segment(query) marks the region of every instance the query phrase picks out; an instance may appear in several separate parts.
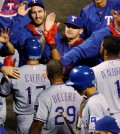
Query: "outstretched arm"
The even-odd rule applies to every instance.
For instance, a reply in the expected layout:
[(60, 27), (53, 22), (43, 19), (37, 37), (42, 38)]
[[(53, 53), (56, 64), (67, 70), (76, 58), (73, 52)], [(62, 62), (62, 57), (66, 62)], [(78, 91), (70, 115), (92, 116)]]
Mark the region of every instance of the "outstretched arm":
[(28, 3), (29, 2), (25, 1), (21, 3), (18, 8), (18, 12), (16, 12), (20, 15), (24, 16), (28, 13), (31, 8), (32, 7), (30, 7), (26, 9), (25, 8)]
[(0, 52), (0, 56), (11, 55), (13, 55), (15, 52), (14, 46), (9, 42), (9, 37), (10, 39), (9, 33), (10, 29), (5, 28), (3, 31), (1, 28), (0, 37), (0, 42), (4, 45), (5, 49), (4, 47), (5, 51), (5, 54), (2, 48), (0, 51), (2, 52)]
[(46, 39), (46, 40), (48, 43), (51, 50), (52, 58), (55, 59), (60, 60), (61, 57), (56, 47), (56, 44), (55, 37), (58, 27), (60, 23), (55, 23), (56, 14), (53, 12), (54, 13), (50, 13), (46, 18), (45, 27), (44, 35)]
[(4, 65), (0, 68), (0, 72), (2, 72), (8, 81), (10, 76), (11, 77), (16, 78), (14, 79), (20, 78), (20, 74), (17, 68), (15, 68), (11, 66), (4, 66)]

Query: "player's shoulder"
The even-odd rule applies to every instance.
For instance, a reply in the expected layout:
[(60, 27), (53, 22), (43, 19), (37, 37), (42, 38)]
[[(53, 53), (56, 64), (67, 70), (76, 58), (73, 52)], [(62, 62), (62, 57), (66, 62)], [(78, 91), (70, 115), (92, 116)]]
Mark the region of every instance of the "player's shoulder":
[[(111, 32), (109, 26), (107, 26), (99, 30), (93, 32), (91, 36), (93, 38), (99, 39), (97, 40), (99, 41), (100, 40), (101, 42), (101, 38), (102, 39), (107, 35), (111, 34)], [(89, 39), (89, 38), (88, 37), (88, 39)], [(91, 39), (91, 38), (90, 37), (90, 39)]]
[(84, 13), (85, 12), (86, 12), (92, 9), (93, 8), (95, 8), (95, 4), (96, 3), (92, 2), (86, 6), (82, 9)]
[(102, 67), (106, 67), (106, 66), (108, 63), (108, 61), (104, 61), (99, 64), (93, 67), (92, 66), (93, 71), (97, 71), (96, 70), (100, 71), (102, 68)]

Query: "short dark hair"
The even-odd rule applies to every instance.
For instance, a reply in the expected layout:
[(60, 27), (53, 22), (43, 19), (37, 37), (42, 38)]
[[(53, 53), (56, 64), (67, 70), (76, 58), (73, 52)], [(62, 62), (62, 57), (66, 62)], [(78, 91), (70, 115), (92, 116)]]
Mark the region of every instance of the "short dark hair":
[(63, 67), (61, 62), (55, 59), (51, 59), (48, 63), (47, 65), (47, 69), (48, 77), (52, 77), (52, 78), (56, 76), (63, 76)]
[(105, 50), (106, 48), (107, 53), (111, 55), (118, 55), (118, 54), (120, 51), (120, 38), (112, 35), (108, 35), (104, 37), (103, 42), (103, 46)]

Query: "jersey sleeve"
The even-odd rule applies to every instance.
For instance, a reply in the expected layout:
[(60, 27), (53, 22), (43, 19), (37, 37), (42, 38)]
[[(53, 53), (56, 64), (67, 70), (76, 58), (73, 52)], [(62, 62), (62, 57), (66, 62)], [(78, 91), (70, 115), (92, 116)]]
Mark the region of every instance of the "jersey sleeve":
[(103, 107), (101, 105), (95, 102), (93, 104), (92, 102), (90, 106), (89, 107), (89, 114), (90, 116), (88, 128), (89, 128), (89, 132), (94, 132), (95, 128), (95, 124), (97, 120), (98, 120), (104, 116), (103, 109), (102, 111)]
[(0, 93), (6, 96), (9, 96), (7, 95), (11, 94), (12, 90), (11, 91), (12, 87), (11, 80), (9, 80), (9, 81), (4, 78), (1, 80), (0, 91)]
[(46, 122), (48, 115), (48, 107), (47, 102), (44, 97), (43, 98), (41, 94), (40, 94), (37, 99), (37, 111), (34, 116), (34, 120), (38, 120), (42, 122)]

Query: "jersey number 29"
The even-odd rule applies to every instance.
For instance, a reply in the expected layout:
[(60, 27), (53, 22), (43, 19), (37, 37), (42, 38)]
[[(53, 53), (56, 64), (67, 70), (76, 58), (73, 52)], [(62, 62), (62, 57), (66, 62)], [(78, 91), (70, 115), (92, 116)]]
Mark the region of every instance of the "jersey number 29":
[[(68, 118), (69, 123), (72, 124), (75, 122), (75, 117), (76, 113), (75, 115), (76, 111), (76, 108), (73, 106), (68, 106), (66, 110), (66, 115)], [(64, 125), (63, 119), (62, 121), (61, 118), (63, 118), (61, 114), (58, 114), (55, 118), (55, 125)], [(64, 108), (62, 107), (57, 107), (55, 111), (56, 112), (61, 112), (59, 111), (64, 110)]]

